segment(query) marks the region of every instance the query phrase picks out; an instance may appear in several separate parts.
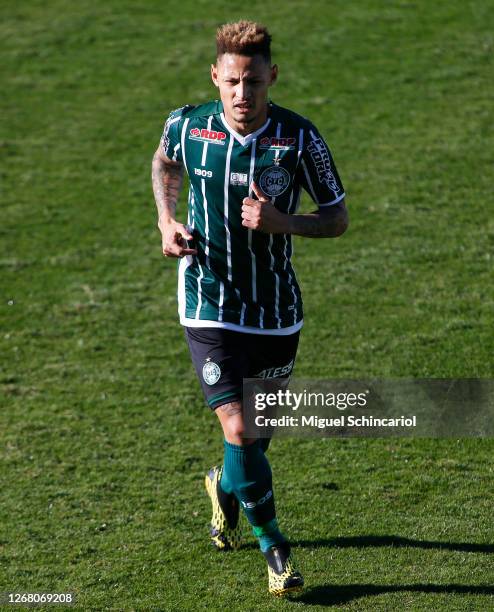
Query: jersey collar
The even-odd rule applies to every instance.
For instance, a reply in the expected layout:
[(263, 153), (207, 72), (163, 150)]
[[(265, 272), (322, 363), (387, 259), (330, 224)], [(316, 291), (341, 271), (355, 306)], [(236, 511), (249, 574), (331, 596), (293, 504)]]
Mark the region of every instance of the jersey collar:
[(250, 144), (254, 139), (266, 129), (270, 122), (272, 118), (268, 117), (266, 122), (259, 129), (252, 133), (250, 133), (245, 136), (243, 136), (234, 130), (227, 122), (223, 112), (221, 112), (220, 115), (221, 120), (225, 127), (229, 132), (242, 146), (246, 146)]

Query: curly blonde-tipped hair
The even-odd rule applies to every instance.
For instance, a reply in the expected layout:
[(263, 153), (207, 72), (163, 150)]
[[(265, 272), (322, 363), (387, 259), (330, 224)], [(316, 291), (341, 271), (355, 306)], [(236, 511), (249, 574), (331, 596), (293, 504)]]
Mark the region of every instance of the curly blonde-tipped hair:
[(269, 62), (271, 61), (271, 54), (270, 50), (271, 36), (266, 27), (258, 23), (244, 20), (236, 22), (224, 24), (218, 28), (216, 36), (217, 54), (218, 58), (225, 53), (230, 53), (251, 56), (259, 54)]

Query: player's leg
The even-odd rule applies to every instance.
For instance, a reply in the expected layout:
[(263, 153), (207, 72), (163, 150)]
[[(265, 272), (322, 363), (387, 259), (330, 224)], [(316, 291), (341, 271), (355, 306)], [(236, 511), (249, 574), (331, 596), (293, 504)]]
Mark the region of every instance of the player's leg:
[[(241, 402), (237, 401), (220, 406), (215, 410), (222, 427), (224, 436), (224, 462), (221, 483), (222, 488), (225, 492), (234, 494), (240, 502), (243, 509), (251, 525), (263, 525), (273, 520), (275, 516), (272, 488), (272, 478), (269, 463), (257, 439), (245, 437), (243, 415)], [(277, 541), (283, 540), (280, 533)]]
[(234, 494), (240, 502), (241, 506), (259, 541), (260, 547), (268, 563), (269, 591), (277, 596), (300, 589), (303, 584), (303, 578), (295, 566), (289, 543), (279, 530), (277, 525), (272, 484), (272, 475), (270, 465), (259, 440), (244, 437), (244, 424), (241, 402), (236, 401), (220, 406), (215, 411), (221, 423), (225, 439), (224, 463), (220, 486), (224, 492)]
[(277, 528), (270, 467), (263, 451), (268, 447), (256, 440), (245, 438), (241, 403), (242, 389), (242, 379), (254, 375), (250, 368), (263, 363), (260, 359), (256, 360), (244, 349), (250, 335), (233, 332), (222, 329), (189, 329), (186, 334), (193, 362), (209, 406), (216, 411), (222, 425), (225, 441), (224, 467), (213, 467), (206, 477), (206, 488), (212, 501), (213, 513), (211, 524), (211, 540), (218, 549), (225, 550), (238, 547), (240, 539), (238, 520), (238, 499), (242, 502), (242, 506), (258, 537), (268, 562), (270, 591), (278, 595), (300, 587), (304, 580), (293, 566), (289, 545)]
[[(260, 547), (268, 563), (269, 587), (270, 592), (276, 595), (282, 595), (290, 591), (299, 590), (303, 585), (303, 578), (296, 568), (288, 540), (280, 531), (278, 526), (273, 495), (270, 499), (272, 507), (269, 519), (265, 522), (253, 523), (253, 531), (259, 540)], [(248, 378), (272, 379), (273, 378), (288, 379), (294, 366), (299, 340), (299, 333), (286, 336), (278, 336), (270, 335), (251, 337), (248, 345), (249, 363)], [(270, 442), (269, 438), (260, 438), (258, 444), (263, 456)], [(267, 458), (265, 456), (266, 468), (270, 475), (270, 482), (272, 482), (271, 471)]]
[[(241, 355), (237, 355), (232, 344), (231, 332), (223, 329), (186, 328), (185, 333), (192, 360), (208, 405), (213, 410), (227, 402), (240, 400), (242, 374), (245, 369), (245, 358)], [(239, 502), (233, 493), (224, 491), (220, 484), (223, 473), (223, 466), (214, 466), (206, 473), (205, 486), (212, 503), (212, 514), (210, 526), (210, 538), (213, 545), (219, 550), (223, 551), (239, 548), (241, 539), (241, 527), (239, 521)]]

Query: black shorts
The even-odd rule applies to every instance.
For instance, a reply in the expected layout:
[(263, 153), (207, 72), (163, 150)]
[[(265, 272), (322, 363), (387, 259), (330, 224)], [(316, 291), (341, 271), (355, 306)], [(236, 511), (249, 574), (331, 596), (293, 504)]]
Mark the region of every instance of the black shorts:
[(223, 404), (242, 399), (242, 386), (244, 378), (285, 378), (289, 376), (293, 368), (297, 351), (300, 331), (289, 335), (252, 334), (233, 331), (222, 328), (197, 328), (185, 327), (185, 333), (193, 362), (207, 402), (212, 410)]

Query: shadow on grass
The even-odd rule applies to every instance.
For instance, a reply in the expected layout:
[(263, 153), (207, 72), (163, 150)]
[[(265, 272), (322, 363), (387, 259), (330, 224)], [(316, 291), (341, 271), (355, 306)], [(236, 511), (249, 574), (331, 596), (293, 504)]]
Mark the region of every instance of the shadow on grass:
[[(447, 584), (441, 585), (420, 583), (405, 585), (353, 584), (345, 585), (322, 585), (306, 589), (302, 594), (288, 598), (296, 602), (302, 602), (308, 605), (323, 605), (327, 606), (342, 605), (356, 599), (369, 596), (398, 592), (411, 592), (448, 594), (494, 595), (494, 586), (488, 585), (475, 585)], [(328, 539), (306, 540), (291, 540), (292, 547), (309, 548), (353, 548), (382, 547), (386, 546), (446, 550), (465, 552), (490, 554), (494, 553), (494, 545), (462, 542), (415, 540), (403, 537), (388, 535), (370, 535), (366, 536), (342, 537)], [(258, 548), (256, 543), (247, 543), (241, 548)]]
[[(405, 585), (353, 584), (347, 585), (322, 585), (307, 589), (295, 600), (310, 605), (342, 605), (358, 598), (396, 592), (416, 592), (425, 593), (448, 594), (494, 595), (494, 586), (486, 585), (472, 585), (450, 584), (438, 585), (421, 583)], [(369, 535), (367, 536), (341, 537), (329, 539), (307, 540), (300, 540), (291, 542), (294, 547), (300, 547), (315, 548), (319, 547), (338, 548), (359, 548), (387, 546), (445, 550), (490, 554), (494, 552), (494, 545), (462, 542), (454, 542), (419, 540), (415, 540), (403, 537), (387, 535)]]
[[(367, 536), (339, 537), (328, 539), (304, 540), (290, 540), (291, 547), (312, 548), (355, 548), (378, 547), (401, 547), (446, 550), (463, 552), (482, 553), (490, 554), (494, 553), (494, 544), (484, 544), (461, 542), (433, 541), (425, 540), (416, 540), (398, 536), (388, 535), (369, 535)], [(253, 542), (249, 542), (242, 545), (242, 548), (249, 549), (258, 549), (258, 544)]]
[(336, 548), (348, 548), (353, 547), (358, 548), (391, 546), (392, 547), (400, 547), (447, 550), (463, 552), (488, 553), (494, 553), (494, 544), (484, 544), (461, 542), (435, 541), (423, 540), (416, 540), (398, 536), (388, 535), (370, 535), (366, 536), (340, 537), (328, 539), (306, 540), (291, 541), (292, 546), (297, 547), (317, 548), (321, 547)]
[(297, 597), (289, 598), (293, 601), (302, 602), (308, 605), (324, 605), (329, 606), (346, 604), (355, 599), (368, 596), (399, 592), (412, 592), (444, 594), (494, 595), (494, 587), (486, 585), (471, 585), (449, 584), (440, 585), (428, 584), (390, 585), (362, 584), (349, 584), (347, 585), (325, 585), (309, 588)]

